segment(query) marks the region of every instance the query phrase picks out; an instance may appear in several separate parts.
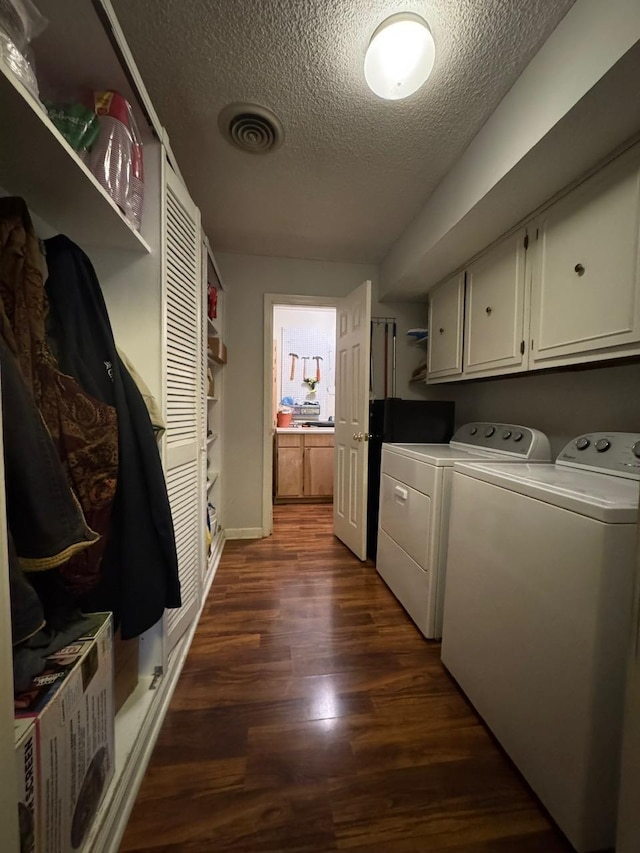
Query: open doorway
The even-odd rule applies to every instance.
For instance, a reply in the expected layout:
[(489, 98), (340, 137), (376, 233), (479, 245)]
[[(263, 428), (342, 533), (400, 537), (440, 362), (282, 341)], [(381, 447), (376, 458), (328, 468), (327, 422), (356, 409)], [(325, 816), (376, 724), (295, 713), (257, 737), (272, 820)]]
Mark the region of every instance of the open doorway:
[(273, 372), (272, 381), (274, 432), (273, 459), (273, 503), (333, 503), (335, 408), (335, 341), (336, 309), (332, 307), (275, 305), (273, 309)]
[(263, 529), (266, 535), (272, 531), (272, 503), (331, 503), (333, 498), (334, 452), (336, 317), (337, 300), (320, 297), (265, 295), (265, 373), (263, 483)]

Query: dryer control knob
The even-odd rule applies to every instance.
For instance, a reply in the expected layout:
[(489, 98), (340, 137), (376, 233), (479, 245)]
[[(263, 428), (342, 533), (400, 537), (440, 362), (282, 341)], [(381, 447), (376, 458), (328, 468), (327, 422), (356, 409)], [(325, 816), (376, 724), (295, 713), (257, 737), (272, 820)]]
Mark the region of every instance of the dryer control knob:
[(471, 435), (475, 435), (477, 432), (477, 426), (476, 428), (475, 426), (470, 429), (470, 433)]
[(601, 453), (607, 451), (611, 446), (611, 442), (606, 439), (601, 439), (596, 442), (595, 447), (597, 451)]
[(632, 451), (635, 457), (640, 458), (640, 441), (637, 441), (632, 447)]
[(514, 441), (517, 442), (521, 441), (523, 438), (523, 433), (518, 431), (514, 433), (513, 438)]
[(502, 437), (505, 441), (506, 440), (510, 438), (512, 434), (510, 430), (505, 430), (504, 432), (503, 430)]
[(584, 437), (577, 439), (576, 444), (577, 449), (581, 451), (587, 449), (590, 445), (589, 439)]
[(488, 438), (494, 435), (495, 431), (495, 427), (491, 426), (492, 427), (487, 428), (484, 433), (484, 436)]

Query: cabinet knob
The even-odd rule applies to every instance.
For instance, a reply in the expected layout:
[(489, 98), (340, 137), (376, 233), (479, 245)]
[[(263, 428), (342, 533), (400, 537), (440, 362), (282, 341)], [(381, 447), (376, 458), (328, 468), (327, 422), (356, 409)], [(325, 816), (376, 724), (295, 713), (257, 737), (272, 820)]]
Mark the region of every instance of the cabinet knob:
[(442, 327), (439, 328), (439, 333), (442, 334), (444, 333), (445, 329)]
[(492, 308), (489, 306), (487, 306), (485, 310), (487, 315), (491, 315), (492, 311)]
[(584, 275), (585, 271), (585, 267), (580, 263), (579, 263), (575, 265), (574, 270), (577, 274), (579, 276), (580, 276)]

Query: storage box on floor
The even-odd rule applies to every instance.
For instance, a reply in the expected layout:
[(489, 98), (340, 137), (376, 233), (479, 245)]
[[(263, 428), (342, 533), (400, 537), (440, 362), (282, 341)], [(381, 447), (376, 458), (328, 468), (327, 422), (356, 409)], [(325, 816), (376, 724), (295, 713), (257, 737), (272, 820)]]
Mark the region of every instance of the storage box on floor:
[(16, 697), (16, 747), (21, 853), (72, 853), (81, 849), (114, 770), (114, 736), (112, 627), (110, 614), (95, 614), (95, 626), (81, 638), (50, 657), (45, 672), (34, 681), (34, 688)]

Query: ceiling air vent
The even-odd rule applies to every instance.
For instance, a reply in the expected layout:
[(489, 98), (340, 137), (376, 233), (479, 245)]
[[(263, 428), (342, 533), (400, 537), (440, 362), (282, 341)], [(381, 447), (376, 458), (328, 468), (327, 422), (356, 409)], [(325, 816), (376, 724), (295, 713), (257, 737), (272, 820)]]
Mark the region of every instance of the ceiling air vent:
[(284, 134), (282, 126), (276, 115), (268, 109), (254, 104), (235, 103), (227, 106), (219, 114), (219, 127), (224, 137), (233, 145), (243, 151), (256, 154), (264, 154), (274, 150), (282, 144)]

